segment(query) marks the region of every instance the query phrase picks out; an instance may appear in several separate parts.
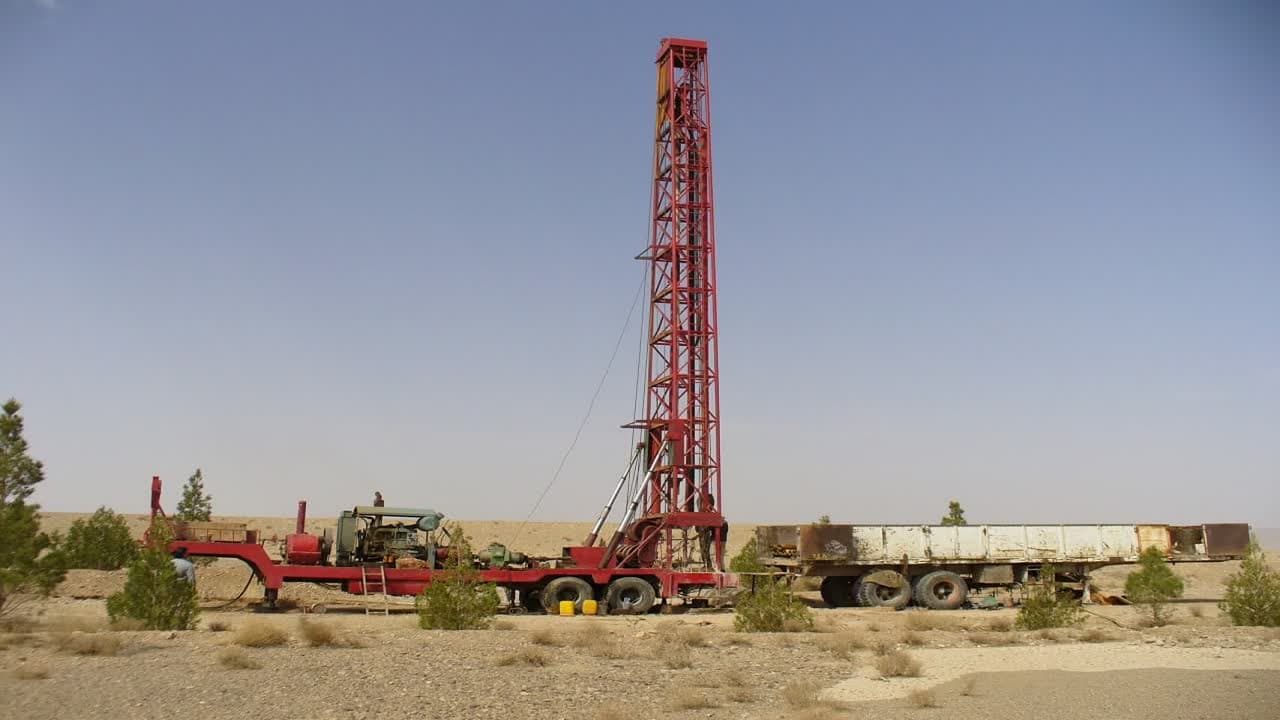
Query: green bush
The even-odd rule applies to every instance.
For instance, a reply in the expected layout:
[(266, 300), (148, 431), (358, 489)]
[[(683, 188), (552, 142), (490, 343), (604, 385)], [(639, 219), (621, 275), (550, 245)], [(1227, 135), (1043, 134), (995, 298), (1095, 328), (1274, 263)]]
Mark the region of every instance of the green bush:
[(20, 414), (21, 404), (12, 398), (0, 406), (0, 616), (11, 613), (22, 603), (34, 597), (47, 596), (65, 575), (65, 560), (57, 535), (40, 531), (39, 505), (26, 502), (44, 477), (42, 463), (30, 456), (28, 444), (24, 437), (24, 420)]
[(1152, 617), (1152, 621), (1155, 626), (1162, 626), (1168, 623), (1169, 613), (1167, 602), (1171, 599), (1182, 597), (1184, 590), (1184, 582), (1173, 570), (1158, 547), (1149, 547), (1140, 555), (1140, 569), (1129, 574), (1125, 584), (1125, 594), (1130, 601), (1146, 606)]
[(112, 621), (122, 618), (131, 618), (142, 622), (147, 630), (189, 630), (195, 628), (199, 613), (198, 599), (195, 586), (176, 574), (168, 549), (171, 533), (165, 521), (158, 519), (152, 523), (149, 533), (150, 544), (131, 562), (124, 590), (107, 599), (107, 612)]
[(1024, 630), (1035, 630), (1064, 627), (1080, 623), (1083, 619), (1083, 611), (1077, 601), (1067, 592), (1060, 590), (1055, 578), (1055, 571), (1052, 565), (1044, 565), (1041, 570), (1041, 580), (1030, 585), (1016, 616), (1015, 627)]
[(810, 630), (813, 626), (812, 610), (793, 596), (783, 582), (762, 578), (757, 580), (755, 589), (744, 594), (736, 603), (734, 624), (737, 631), (744, 632), (776, 632)]
[(459, 526), (455, 525), (449, 532), (451, 547), (445, 570), (426, 586), (415, 602), (420, 628), (450, 630), (484, 629), (489, 626), (499, 606), (499, 598), (495, 584), (482, 582), (475, 568), (470, 544)]
[(1240, 570), (1229, 577), (1225, 584), (1225, 595), (1219, 607), (1231, 620), (1234, 625), (1262, 626), (1275, 627), (1280, 626), (1280, 572), (1268, 568), (1262, 548), (1252, 540), (1241, 563)]
[(753, 536), (730, 561), (729, 568), (732, 573), (759, 573), (766, 572), (767, 568), (759, 561), (757, 539)]
[(105, 507), (101, 507), (88, 518), (77, 519), (68, 530), (63, 546), (69, 568), (104, 570), (115, 570), (126, 566), (139, 555), (139, 546), (130, 533), (126, 519), (121, 515)]

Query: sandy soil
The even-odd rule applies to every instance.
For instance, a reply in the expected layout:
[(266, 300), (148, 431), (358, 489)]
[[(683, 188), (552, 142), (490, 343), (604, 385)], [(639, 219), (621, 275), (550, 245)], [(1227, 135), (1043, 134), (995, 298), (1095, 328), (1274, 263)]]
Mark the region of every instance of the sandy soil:
[[(373, 718), (412, 708), (416, 717), (485, 719), (748, 718), (940, 717), (938, 708), (917, 708), (910, 692), (928, 688), (943, 712), (1014, 718), (1040, 716), (1048, 705), (1057, 717), (1196, 718), (1272, 718), (1280, 704), (1280, 631), (1226, 627), (1214, 620), (1184, 616), (1180, 624), (1153, 630), (1121, 630), (1107, 620), (1129, 621), (1128, 608), (1103, 608), (1082, 627), (1046, 635), (1001, 631), (1014, 611), (899, 612), (859, 609), (818, 610), (819, 633), (741, 635), (732, 631), (732, 614), (712, 613), (675, 616), (572, 618), (529, 616), (506, 618), (489, 631), (446, 632), (417, 630), (414, 616), (368, 617), (361, 614), (310, 616), (364, 645), (359, 648), (311, 648), (301, 640), (298, 614), (262, 616), (243, 612), (206, 612), (198, 632), (114, 632), (124, 643), (117, 656), (79, 656), (58, 648), (68, 632), (101, 628), (102, 601), (56, 599), (46, 603), (39, 627), (29, 635), (5, 635), (0, 645), (0, 694), (8, 716), (30, 720), (112, 717), (173, 718), (176, 703), (205, 719), (242, 718), (248, 708), (271, 708), (272, 716)], [(217, 659), (241, 625), (268, 622), (291, 634), (287, 646), (244, 650), (260, 669), (225, 669)], [(922, 662), (922, 678), (876, 679), (872, 649), (855, 649), (843, 658), (830, 649), (845, 643), (896, 646)], [(822, 688), (822, 704), (803, 709), (787, 702), (786, 687), (807, 680)], [(503, 657), (528, 650), (542, 653), (546, 666), (503, 665)], [(548, 631), (556, 646), (534, 644), (538, 631)], [(1105, 642), (1085, 643), (1089, 630), (1105, 632)], [(230, 624), (231, 632), (210, 632), (210, 623)], [(989, 647), (994, 636), (1011, 647)], [(600, 631), (600, 637), (583, 639), (589, 629)], [(687, 652), (689, 667), (675, 661)], [(46, 672), (46, 679), (21, 679)]]

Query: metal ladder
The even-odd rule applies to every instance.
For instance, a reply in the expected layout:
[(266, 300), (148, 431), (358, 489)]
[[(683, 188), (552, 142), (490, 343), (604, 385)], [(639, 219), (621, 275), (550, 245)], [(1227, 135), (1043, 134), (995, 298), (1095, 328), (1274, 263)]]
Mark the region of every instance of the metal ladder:
[[(385, 566), (380, 564), (373, 567), (361, 565), (362, 579), (362, 593), (365, 600), (364, 604), (366, 615), (389, 615), (389, 600), (386, 590), (386, 579)], [(370, 600), (370, 584), (376, 585), (375, 593), (380, 594), (382, 599), (382, 608), (377, 608)], [(376, 574), (371, 571), (377, 570)]]

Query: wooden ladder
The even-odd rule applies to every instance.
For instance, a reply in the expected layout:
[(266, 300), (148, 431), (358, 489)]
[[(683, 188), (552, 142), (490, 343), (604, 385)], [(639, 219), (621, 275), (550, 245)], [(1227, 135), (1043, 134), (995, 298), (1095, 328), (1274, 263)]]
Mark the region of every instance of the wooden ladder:
[[(366, 615), (389, 615), (389, 600), (386, 590), (386, 579), (385, 566), (380, 564), (373, 567), (361, 565), (362, 577), (362, 592), (365, 600), (364, 604)], [(373, 593), (380, 594), (382, 601), (381, 608), (377, 608), (370, 600), (371, 590), (371, 585), (375, 586)]]

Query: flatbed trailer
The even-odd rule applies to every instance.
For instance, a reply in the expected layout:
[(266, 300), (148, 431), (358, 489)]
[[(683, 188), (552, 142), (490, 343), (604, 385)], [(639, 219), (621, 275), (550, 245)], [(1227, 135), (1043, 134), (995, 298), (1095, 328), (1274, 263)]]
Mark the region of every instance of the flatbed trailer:
[[(525, 569), (482, 569), (478, 571), (480, 581), (493, 583), (507, 593), (506, 608), (511, 613), (555, 606), (561, 600), (571, 600), (580, 613), (584, 599), (596, 599), (613, 612), (645, 612), (659, 604), (693, 604), (713, 601), (732, 586), (732, 575), (720, 572), (694, 572), (652, 568), (596, 568), (605, 550), (603, 546), (566, 548), (566, 557), (554, 561), (556, 567), (533, 567)], [(381, 565), (338, 566), (318, 564), (301, 565), (278, 562), (271, 557), (262, 544), (250, 542), (211, 542), (176, 540), (170, 544), (170, 549), (185, 548), (190, 557), (231, 558), (245, 562), (264, 586), (264, 605), (274, 607), (283, 586), (291, 582), (332, 584), (353, 595), (415, 596), (437, 578), (448, 575), (448, 571), (419, 568), (399, 568)], [(569, 587), (549, 598), (542, 597), (558, 578), (572, 578), (582, 582), (560, 583)], [(636, 578), (652, 589), (652, 595), (646, 597), (647, 589), (634, 582), (618, 582), (625, 578)], [(590, 594), (582, 590), (584, 583)]]
[(769, 569), (794, 575), (822, 578), (822, 599), (832, 606), (866, 605), (901, 608), (912, 602), (934, 609), (955, 609), (965, 604), (972, 590), (1015, 586), (1040, 578), (1041, 569), (1052, 565), (1055, 575), (1079, 591), (1084, 602), (1090, 601), (1089, 573), (1107, 565), (1135, 563), (1146, 548), (1158, 547), (1170, 562), (1214, 562), (1241, 559), (1251, 538), (1248, 524), (1163, 525), (1157, 524), (965, 525), (874, 525), (817, 523), (802, 525), (770, 525), (756, 527), (757, 559)]

